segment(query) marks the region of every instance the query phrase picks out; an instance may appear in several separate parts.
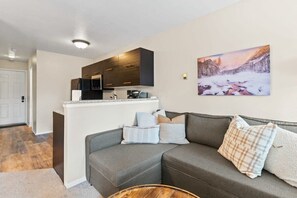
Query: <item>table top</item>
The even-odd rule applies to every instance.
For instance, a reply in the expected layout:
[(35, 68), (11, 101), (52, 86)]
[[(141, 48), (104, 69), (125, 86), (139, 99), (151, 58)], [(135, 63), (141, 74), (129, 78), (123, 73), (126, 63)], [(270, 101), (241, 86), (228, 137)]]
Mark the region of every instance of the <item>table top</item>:
[(120, 191), (110, 196), (109, 198), (141, 198), (191, 198), (199, 198), (199, 197), (185, 190), (175, 187), (167, 185), (159, 184), (148, 184), (144, 185), (140, 185), (131, 187)]

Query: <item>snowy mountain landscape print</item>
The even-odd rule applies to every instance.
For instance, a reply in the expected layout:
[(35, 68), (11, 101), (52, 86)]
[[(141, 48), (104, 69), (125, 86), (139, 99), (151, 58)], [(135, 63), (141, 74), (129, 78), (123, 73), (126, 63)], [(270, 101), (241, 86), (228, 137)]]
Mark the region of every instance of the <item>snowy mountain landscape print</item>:
[(270, 95), (270, 45), (258, 47), (232, 52), (200, 58), (197, 59), (198, 69), (198, 95), (252, 95), (263, 96)]

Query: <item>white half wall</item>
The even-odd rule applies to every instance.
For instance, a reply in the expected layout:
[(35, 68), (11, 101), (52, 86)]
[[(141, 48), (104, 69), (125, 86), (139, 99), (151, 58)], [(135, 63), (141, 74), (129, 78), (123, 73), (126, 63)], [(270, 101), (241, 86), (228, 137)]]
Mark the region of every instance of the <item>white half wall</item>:
[[(296, 75), (297, 71), (297, 22), (293, 19), (297, 19), (297, 1), (293, 0), (243, 0), (228, 7), (198, 19), (187, 24), (159, 34), (142, 41), (118, 50), (103, 57), (98, 58), (98, 60), (106, 58), (139, 47), (143, 47), (155, 51), (155, 88), (144, 89), (159, 97), (161, 105), (164, 109), (175, 111), (188, 111), (212, 114), (243, 114), (251, 116), (285, 120), (292, 121), (297, 121), (297, 79)], [(270, 44), (271, 50), (271, 96), (198, 96), (197, 91), (197, 58), (206, 56), (264, 45)], [(125, 90), (119, 89), (116, 93), (122, 97), (126, 95)], [(182, 73), (188, 73), (188, 80), (182, 80)]]
[(53, 126), (52, 117), (53, 117), (52, 112), (55, 110), (61, 110), (64, 101), (70, 100), (70, 87), (71, 79), (81, 77), (81, 68), (86, 65), (93, 61), (90, 59), (83, 58), (55, 53), (38, 50), (36, 56), (37, 63), (36, 70), (37, 73), (36, 78), (37, 78), (36, 83), (36, 131), (33, 131), (37, 134), (41, 134), (45, 133), (52, 132), (52, 124)]
[(159, 108), (159, 100), (146, 100), (122, 101), (116, 100), (118, 101), (104, 101), (96, 103), (76, 103), (64, 104), (64, 177), (64, 185), (69, 188), (85, 180), (86, 179), (85, 172), (85, 139), (87, 135), (123, 127), (125, 125), (129, 126), (135, 124), (135, 120), (136, 112), (147, 112), (151, 113)]

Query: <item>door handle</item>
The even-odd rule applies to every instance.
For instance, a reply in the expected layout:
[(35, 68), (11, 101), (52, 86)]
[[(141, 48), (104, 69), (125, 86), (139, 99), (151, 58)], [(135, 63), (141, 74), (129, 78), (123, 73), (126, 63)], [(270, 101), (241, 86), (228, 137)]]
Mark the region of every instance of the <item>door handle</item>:
[(23, 96), (21, 97), (22, 103), (23, 103), (25, 99), (25, 96)]

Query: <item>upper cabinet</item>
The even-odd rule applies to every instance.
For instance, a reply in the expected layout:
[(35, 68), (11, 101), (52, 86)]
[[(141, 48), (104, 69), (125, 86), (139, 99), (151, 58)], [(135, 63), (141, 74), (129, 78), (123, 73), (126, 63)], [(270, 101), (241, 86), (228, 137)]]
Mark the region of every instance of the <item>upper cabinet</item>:
[(110, 58), (100, 62), (103, 63), (102, 70), (103, 68), (103, 86), (104, 88), (108, 88), (116, 86), (118, 83), (118, 79), (114, 77), (117, 71), (118, 65), (118, 56), (116, 56), (111, 58)]
[(152, 51), (141, 48), (136, 49), (119, 55), (99, 62), (82, 68), (82, 78), (88, 78), (98, 72), (103, 75), (103, 87), (106, 88), (118, 87), (129, 86), (154, 86), (154, 54)]
[(91, 65), (87, 66), (86, 66), (82, 68), (82, 78), (89, 79), (91, 79), (91, 77), (96, 75), (101, 74), (102, 76), (103, 72), (103, 68), (101, 62), (98, 62)]

